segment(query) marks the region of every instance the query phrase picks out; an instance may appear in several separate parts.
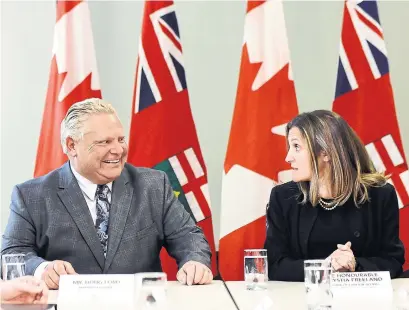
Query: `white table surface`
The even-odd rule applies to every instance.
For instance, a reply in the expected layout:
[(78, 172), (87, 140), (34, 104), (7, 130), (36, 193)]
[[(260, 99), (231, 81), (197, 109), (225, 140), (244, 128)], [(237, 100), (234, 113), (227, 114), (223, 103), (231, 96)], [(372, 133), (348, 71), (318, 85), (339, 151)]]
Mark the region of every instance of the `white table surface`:
[[(245, 289), (244, 281), (227, 281), (226, 284), (240, 310), (287, 310), (307, 309), (305, 298), (305, 288), (303, 282), (289, 282), (269, 281), (266, 290), (258, 291), (250, 291)], [(409, 310), (409, 296), (403, 294), (409, 294), (409, 279), (396, 279), (391, 281), (394, 291), (394, 304), (384, 304), (377, 301), (373, 305), (370, 300), (365, 301), (364, 305), (353, 302), (346, 308), (345, 305), (333, 305), (333, 309), (345, 309), (349, 310), (356, 309), (386, 310), (391, 309)], [(269, 303), (272, 306), (268, 307)]]
[[(214, 310), (237, 310), (227, 290), (222, 281), (214, 281), (210, 284), (206, 285), (198, 285), (190, 286), (182, 285), (176, 281), (168, 281), (167, 288), (168, 310)], [(49, 295), (49, 304), (57, 304), (58, 296), (58, 290), (52, 290)], [(74, 309), (77, 310), (83, 310), (81, 309)], [(117, 310), (121, 309), (113, 309)]]

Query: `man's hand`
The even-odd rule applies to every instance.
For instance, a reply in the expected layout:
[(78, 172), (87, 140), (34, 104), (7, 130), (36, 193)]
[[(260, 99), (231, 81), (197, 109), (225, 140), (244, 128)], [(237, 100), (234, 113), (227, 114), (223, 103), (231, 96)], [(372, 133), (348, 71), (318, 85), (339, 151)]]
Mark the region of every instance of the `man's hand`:
[(201, 263), (194, 261), (189, 261), (184, 264), (177, 274), (177, 278), (180, 283), (188, 285), (197, 284), (210, 284), (213, 278), (213, 275), (211, 271), (208, 267)]
[(45, 269), (41, 277), (50, 289), (58, 289), (59, 287), (59, 283), (60, 277), (61, 275), (72, 274), (77, 274), (72, 266), (69, 262), (59, 260), (55, 260), (55, 261), (50, 262)]
[(341, 272), (346, 271), (355, 271), (356, 263), (354, 255), (351, 249), (351, 242), (347, 242), (345, 245), (339, 244), (337, 245), (338, 249), (333, 252), (330, 256), (331, 258), (331, 262), (333, 270)]
[(1, 296), (1, 300), (8, 303), (29, 304), (46, 304), (48, 301), (48, 293), (49, 291), (47, 285), (42, 281), (31, 276), (24, 276), (0, 283)]

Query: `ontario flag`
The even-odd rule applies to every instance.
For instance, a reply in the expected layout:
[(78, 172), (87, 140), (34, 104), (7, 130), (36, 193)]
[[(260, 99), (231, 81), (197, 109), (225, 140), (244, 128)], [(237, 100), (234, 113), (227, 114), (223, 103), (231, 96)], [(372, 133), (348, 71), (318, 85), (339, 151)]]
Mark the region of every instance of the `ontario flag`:
[[(211, 209), (210, 203), (206, 168), (200, 147), (190, 107), (184, 67), (180, 34), (173, 1), (145, 1), (141, 37), (139, 46), (133, 99), (128, 161), (137, 166), (151, 167), (166, 172), (168, 176), (176, 196), (195, 221), (197, 225), (201, 227), (209, 243), (212, 253), (212, 271), (215, 276), (217, 272)], [(177, 266), (175, 262), (163, 249), (161, 255), (162, 267), (170, 280), (176, 279)]]
[(52, 53), (52, 58), (46, 100), (38, 146), (34, 175), (36, 177), (43, 175), (60, 166), (68, 159), (62, 151), (60, 140), (60, 125), (67, 111), (72, 104), (93, 97), (101, 98), (101, 94), (95, 55), (90, 15), (87, 3), (82, 1), (56, 1), (56, 22), (54, 30), (54, 39)]
[(409, 263), (409, 174), (401, 139), (395, 108), (386, 49), (376, 1), (345, 1), (344, 13), (335, 99), (333, 106), (333, 110), (344, 118), (354, 129), (362, 140), (374, 164), (378, 171), (384, 171), (391, 176), (389, 183), (394, 185), (397, 192), (400, 211), (400, 237), (405, 246), (405, 262), (404, 269), (408, 269)]
[(288, 165), (285, 161), (286, 151), (285, 124), (298, 114), (295, 90), (290, 63), (290, 58), (282, 2), (277, 0), (268, 1), (248, 1), (245, 21), (241, 65), (235, 106), (225, 162), (222, 189), (221, 224), (219, 251), (219, 270), (224, 280), (244, 280), (244, 249), (263, 248), (266, 235), (266, 208), (271, 190), (277, 183), (287, 181), (290, 174)]

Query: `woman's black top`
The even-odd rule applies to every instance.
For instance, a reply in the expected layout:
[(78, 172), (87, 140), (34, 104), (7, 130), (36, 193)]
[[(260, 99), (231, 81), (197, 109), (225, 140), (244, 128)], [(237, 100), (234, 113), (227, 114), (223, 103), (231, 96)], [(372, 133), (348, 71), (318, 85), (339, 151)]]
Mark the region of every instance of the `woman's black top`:
[(394, 187), (389, 184), (379, 187), (373, 187), (369, 189), (370, 201), (356, 207), (351, 199), (343, 205), (338, 207), (331, 211), (324, 210), (318, 205), (314, 208), (308, 201), (305, 205), (300, 203), (302, 195), (297, 184), (293, 182), (289, 182), (272, 188), (267, 215), (267, 236), (265, 244), (268, 254), (269, 279), (284, 281), (304, 281), (303, 261), (307, 259), (325, 258), (337, 249), (337, 243), (345, 244), (347, 240), (351, 241), (354, 254), (357, 262), (356, 271), (389, 271), (392, 278), (398, 277), (402, 272), (402, 266), (404, 262), (404, 247), (399, 238), (399, 210), (397, 197)]

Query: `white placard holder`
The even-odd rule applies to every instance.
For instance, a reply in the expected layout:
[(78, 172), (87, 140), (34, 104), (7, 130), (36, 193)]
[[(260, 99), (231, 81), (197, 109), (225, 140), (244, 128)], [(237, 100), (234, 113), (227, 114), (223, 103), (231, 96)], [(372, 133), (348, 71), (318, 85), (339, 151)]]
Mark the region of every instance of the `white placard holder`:
[(393, 302), (393, 290), (390, 275), (388, 271), (382, 271), (380, 272), (344, 272), (332, 273), (331, 278), (331, 291), (333, 295), (333, 301), (334, 309), (345, 309), (346, 305), (350, 304), (355, 306), (362, 305), (368, 306), (371, 304), (376, 305), (376, 309), (380, 309), (389, 305)]
[(135, 302), (135, 275), (63, 275), (60, 279), (59, 286), (58, 303), (58, 310), (76, 310), (89, 309), (108, 310), (116, 309), (133, 310)]

